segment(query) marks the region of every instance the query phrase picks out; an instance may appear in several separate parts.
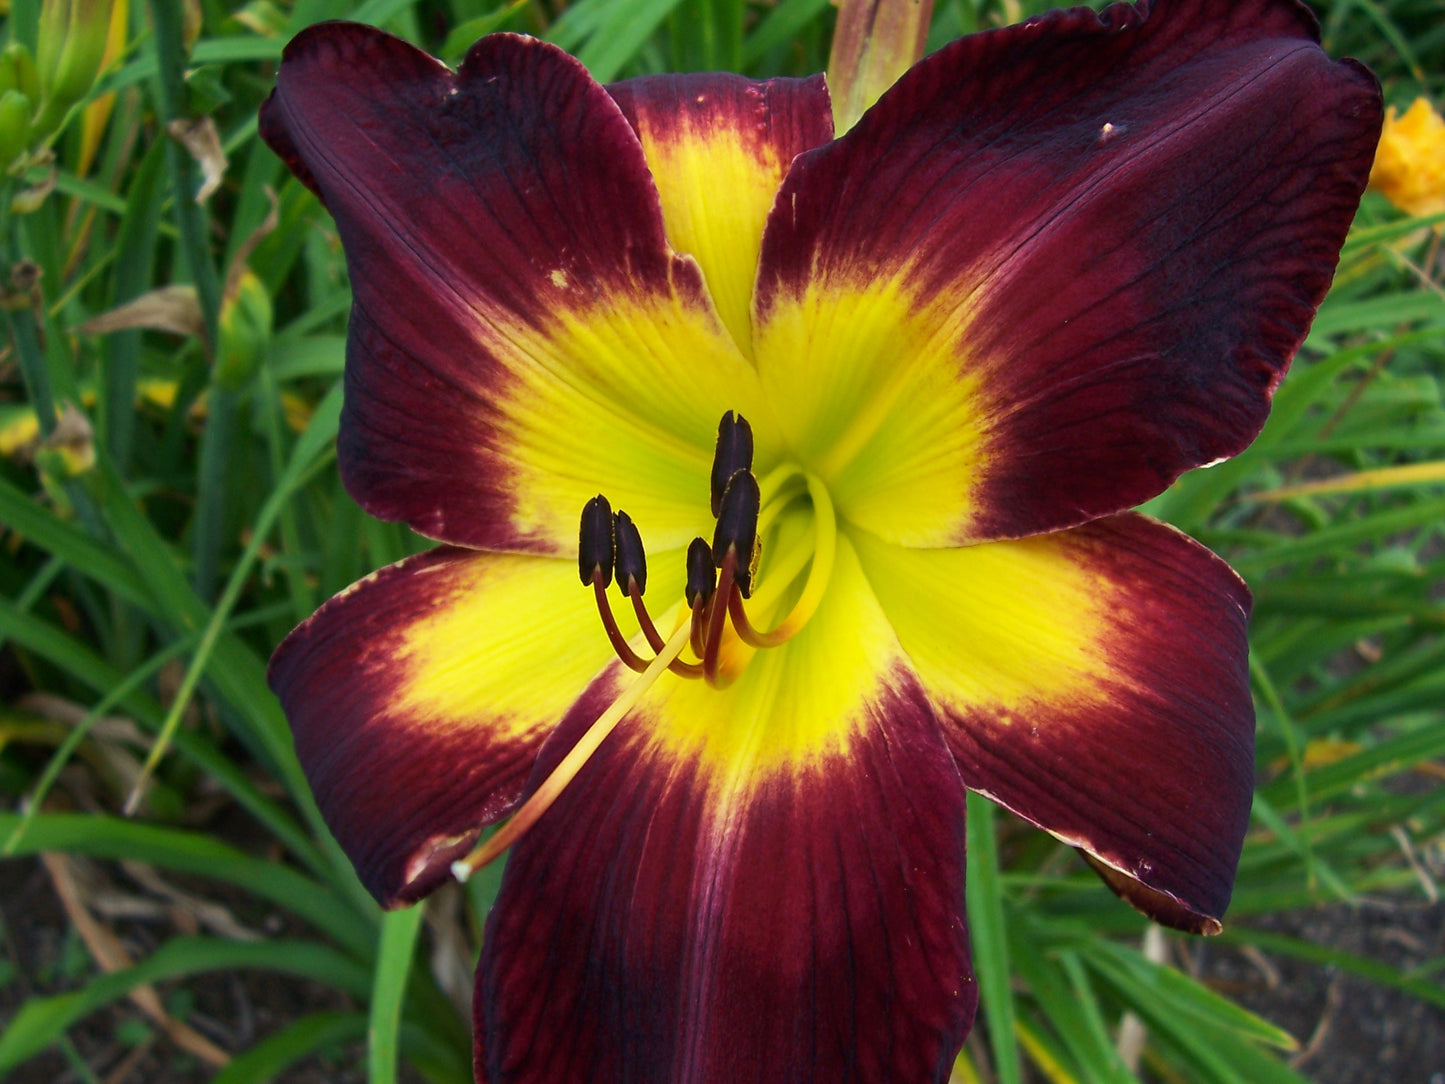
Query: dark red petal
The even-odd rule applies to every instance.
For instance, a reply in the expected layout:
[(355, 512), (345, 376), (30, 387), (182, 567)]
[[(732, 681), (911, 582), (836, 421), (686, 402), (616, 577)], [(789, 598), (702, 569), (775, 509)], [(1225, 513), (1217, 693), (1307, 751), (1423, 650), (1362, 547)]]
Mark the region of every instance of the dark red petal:
[[(631, 363), (653, 384), (651, 365), (671, 365), (666, 349), (637, 346), (660, 306), (678, 322), (682, 314), (730, 351), (695, 264), (668, 249), (657, 195), (637, 138), (616, 104), (575, 59), (536, 39), (499, 34), (477, 42), (456, 74), (403, 41), (366, 26), (330, 22), (305, 30), (288, 47), (260, 121), (263, 137), (323, 199), (341, 233), (354, 293), (339, 459), (346, 485), (368, 511), (458, 544), (559, 553), (571, 551), (577, 511), (588, 496), (606, 487), (609, 450), (596, 429), (651, 435), (663, 449), (675, 449), (692, 419), (654, 418), (630, 399), (615, 369)], [(580, 457), (543, 432), (568, 403), (590, 426), (566, 414), (564, 425), (597, 454)], [(705, 441), (719, 408), (711, 402), (693, 426)], [(538, 510), (539, 492), (556, 482), (560, 508)]]
[(765, 234), (755, 320), (806, 312), (807, 293), (845, 292), (901, 276), (900, 295), (912, 301), (910, 337), (934, 335), (952, 344), (959, 379), (976, 386), (983, 444), (975, 514), (956, 525), (953, 541), (1024, 536), (1124, 509), (1158, 493), (1182, 471), (1241, 451), (1262, 426), (1272, 394), (1324, 294), (1368, 173), (1382, 117), (1378, 86), (1364, 68), (1324, 56), (1311, 15), (1293, 0), (1183, 0), (1051, 13), (1024, 24), (962, 39), (917, 64), (843, 139), (799, 157), (784, 184)]
[[(874, 719), (840, 754), (743, 788), (665, 751), (644, 720), (628, 717), (511, 855), (500, 895), (488, 923), (475, 1000), (478, 1079), (495, 1084), (555, 1084), (624, 1080), (632, 1084), (757, 1084), (810, 1080), (841, 1084), (944, 1082), (974, 1014), (977, 990), (969, 970), (963, 899), (964, 792), (946, 747), (911, 674), (898, 672), (890, 695), (869, 707)], [(611, 683), (599, 682), (543, 751), (536, 778), (549, 769), (611, 698)]]
[(949, 550), (922, 550), (872, 543), (858, 546), (865, 571), (939, 713), (965, 783), (1113, 869), (1105, 878), (1120, 894), (1164, 924), (1199, 932), (1216, 932), (1229, 900), (1249, 817), (1254, 781), (1254, 711), (1248, 685), (1248, 589), (1222, 560), (1174, 529), (1135, 514), (1120, 514), (1056, 534)]
[(297, 753), (324, 818), (369, 890), (386, 906), (418, 899), (448, 875), (449, 863), (470, 849), (481, 827), (508, 813), (523, 790), (539, 749), (574, 698), (612, 654), (570, 560), (473, 552), (442, 547), (383, 569), (329, 601), (285, 640), (273, 655), (268, 677), (291, 722)]

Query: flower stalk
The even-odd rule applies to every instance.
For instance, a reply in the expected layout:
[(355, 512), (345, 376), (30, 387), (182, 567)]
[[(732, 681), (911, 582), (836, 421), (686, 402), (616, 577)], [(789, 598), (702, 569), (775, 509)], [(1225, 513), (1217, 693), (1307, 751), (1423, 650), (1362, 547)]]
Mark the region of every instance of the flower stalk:
[(839, 12), (826, 76), (832, 97), (835, 131), (838, 136), (849, 130), (882, 93), (923, 56), (933, 5), (932, 0), (839, 0)]

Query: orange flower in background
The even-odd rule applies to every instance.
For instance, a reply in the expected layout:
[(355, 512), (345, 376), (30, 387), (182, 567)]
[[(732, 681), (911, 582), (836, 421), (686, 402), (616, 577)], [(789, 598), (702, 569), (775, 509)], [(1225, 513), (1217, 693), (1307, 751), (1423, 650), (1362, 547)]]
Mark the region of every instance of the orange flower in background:
[(1381, 137), (1369, 180), (1369, 187), (1385, 196), (1393, 204), (1410, 215), (1423, 216), (1445, 212), (1445, 121), (1424, 97), (1416, 99), (1402, 117), (1394, 105), (1388, 108)]

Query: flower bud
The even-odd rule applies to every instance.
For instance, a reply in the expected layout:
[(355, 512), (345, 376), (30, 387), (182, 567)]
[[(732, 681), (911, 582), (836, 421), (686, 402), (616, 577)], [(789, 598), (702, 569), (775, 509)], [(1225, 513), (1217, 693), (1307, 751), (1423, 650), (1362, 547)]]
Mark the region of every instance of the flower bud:
[(33, 104), (29, 96), (19, 89), (6, 89), (0, 95), (0, 172), (5, 171), (28, 150), (33, 110)]
[(12, 89), (17, 89), (25, 94), (34, 102), (39, 100), (41, 93), (38, 71), (29, 51), (22, 42), (11, 41), (0, 52), (0, 91)]
[(841, 0), (826, 75), (833, 107), (835, 130), (841, 137), (886, 90), (924, 55), (934, 0)]
[(36, 129), (47, 136), (60, 125), (69, 109), (88, 94), (100, 71), (108, 38), (113, 0), (42, 0), (37, 43), (37, 65), (43, 98)]

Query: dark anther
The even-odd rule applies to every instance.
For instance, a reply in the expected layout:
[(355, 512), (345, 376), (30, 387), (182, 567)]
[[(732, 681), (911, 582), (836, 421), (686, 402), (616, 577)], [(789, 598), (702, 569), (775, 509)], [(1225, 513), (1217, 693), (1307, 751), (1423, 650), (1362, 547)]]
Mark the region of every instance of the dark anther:
[(695, 608), (699, 598), (704, 602), (711, 598), (716, 589), (716, 568), (712, 559), (711, 549), (704, 538), (694, 538), (688, 549), (686, 561), (687, 576), (685, 590), (685, 600), (690, 608)]
[(729, 549), (735, 550), (736, 556), (734, 580), (744, 598), (750, 597), (752, 566), (757, 538), (757, 528), (761, 502), (758, 482), (749, 470), (739, 470), (729, 479), (721, 502), (711, 554), (715, 563), (720, 567)]
[(579, 536), (579, 570), (581, 581), (584, 585), (592, 584), (596, 575), (601, 573), (603, 587), (611, 584), (614, 554), (613, 519), (609, 502), (600, 494), (585, 504), (581, 517)]
[(737, 471), (749, 471), (752, 465), (753, 453), (753, 436), (750, 424), (739, 414), (729, 410), (720, 420), (711, 477), (711, 509), (715, 518), (719, 515), (724, 492), (730, 479)]
[(615, 518), (615, 577), (624, 592), (630, 595), (634, 584), (639, 597), (645, 592), (646, 576), (646, 560), (640, 533), (628, 514), (619, 510)]

